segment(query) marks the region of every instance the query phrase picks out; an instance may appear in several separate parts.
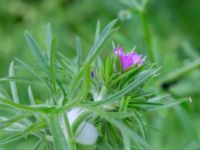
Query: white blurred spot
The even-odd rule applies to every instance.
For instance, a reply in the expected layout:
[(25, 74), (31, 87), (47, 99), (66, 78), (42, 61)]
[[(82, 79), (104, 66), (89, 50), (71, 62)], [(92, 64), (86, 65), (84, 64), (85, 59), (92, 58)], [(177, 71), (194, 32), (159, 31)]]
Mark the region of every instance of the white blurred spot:
[(119, 19), (122, 21), (127, 21), (131, 19), (132, 17), (132, 15), (130, 11), (128, 10), (120, 10), (118, 14)]
[(85, 122), (87, 123), (83, 123), (80, 125), (78, 131), (80, 128), (80, 130), (77, 136), (76, 137), (76, 142), (87, 145), (95, 144), (98, 137), (98, 132), (94, 125), (91, 124), (91, 123)]
[(189, 102), (192, 102), (192, 98), (190, 96), (189, 98)]
[[(95, 126), (88, 122), (84, 121), (79, 125), (79, 126), (76, 132), (76, 134), (77, 134), (75, 138), (76, 142), (79, 142), (77, 143), (88, 145), (95, 144), (98, 137), (98, 132)], [(69, 121), (70, 125), (72, 125), (75, 120), (84, 112), (88, 110), (84, 109), (81, 109), (83, 108), (76, 107), (76, 108), (71, 109), (67, 114)]]

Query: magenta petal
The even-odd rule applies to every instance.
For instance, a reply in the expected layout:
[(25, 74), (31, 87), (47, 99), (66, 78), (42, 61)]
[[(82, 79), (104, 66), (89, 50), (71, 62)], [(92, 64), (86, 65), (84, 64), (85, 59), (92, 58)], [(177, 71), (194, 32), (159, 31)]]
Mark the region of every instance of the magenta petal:
[(114, 54), (117, 55), (118, 53), (118, 48), (114, 48)]
[(139, 66), (143, 65), (144, 61), (144, 59), (140, 60), (137, 64)]
[(127, 56), (132, 57), (137, 56), (137, 53), (134, 51), (128, 54), (127, 55)]
[(143, 55), (135, 55), (134, 58), (134, 64), (136, 64), (141, 60), (142, 56)]
[(122, 48), (118, 47), (119, 48), (114, 48), (114, 54), (119, 56), (120, 58), (121, 64), (124, 70), (125, 70), (131, 67), (135, 64), (137, 64), (137, 66), (141, 66), (144, 62), (144, 59), (142, 59), (142, 55), (138, 55), (136, 52), (132, 52), (128, 54), (125, 54)]
[(129, 68), (133, 65), (133, 57), (127, 56), (122, 56), (120, 57), (122, 66), (124, 70), (125, 70)]
[(125, 55), (124, 50), (122, 48), (118, 47), (116, 48), (114, 48), (114, 54), (117, 55), (122, 56), (120, 55)]

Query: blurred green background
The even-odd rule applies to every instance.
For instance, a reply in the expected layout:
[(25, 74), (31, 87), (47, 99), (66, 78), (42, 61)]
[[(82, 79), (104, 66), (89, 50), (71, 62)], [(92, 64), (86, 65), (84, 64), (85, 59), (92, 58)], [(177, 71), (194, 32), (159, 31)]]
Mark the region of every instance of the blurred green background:
[[(75, 40), (76, 36), (80, 36), (83, 47), (86, 55), (93, 42), (96, 23), (99, 18), (101, 22), (102, 27), (112, 19), (116, 18), (125, 11), (130, 10), (124, 5), (117, 0), (25, 0), (0, 0), (0, 76), (2, 77), (7, 75), (9, 64), (16, 57), (24, 60), (30, 63), (34, 63), (31, 53), (24, 38), (24, 31), (28, 30), (32, 33), (44, 49), (45, 43), (44, 37), (46, 24), (50, 22), (52, 26), (54, 35), (57, 37), (56, 50), (62, 51), (66, 56), (73, 57), (75, 54)], [(162, 67), (159, 79), (191, 62), (200, 59), (200, 44), (199, 40), (200, 36), (200, 0), (151, 0), (147, 10), (148, 21), (154, 50), (156, 54), (157, 65)], [(159, 80), (156, 83), (157, 88), (164, 94), (171, 94), (176, 98), (191, 97), (194, 102), (185, 104), (157, 113), (148, 114), (147, 125), (148, 140), (155, 150), (200, 150), (200, 120), (199, 116), (200, 112), (200, 70), (196, 69), (179, 80), (167, 90), (163, 89)], [(140, 15), (132, 13), (130, 18), (126, 19), (122, 18), (118, 23), (119, 29), (114, 35), (114, 40), (129, 51), (135, 44), (141, 53), (145, 53), (145, 43)], [(35, 139), (27, 139), (27, 140), (15, 142), (15, 149), (30, 149)], [(0, 148), (0, 150), (9, 149), (13, 149), (13, 144)], [(113, 50), (105, 48), (104, 52)], [(20, 90), (22, 97), (25, 92)], [(38, 97), (42, 94), (37, 93)]]

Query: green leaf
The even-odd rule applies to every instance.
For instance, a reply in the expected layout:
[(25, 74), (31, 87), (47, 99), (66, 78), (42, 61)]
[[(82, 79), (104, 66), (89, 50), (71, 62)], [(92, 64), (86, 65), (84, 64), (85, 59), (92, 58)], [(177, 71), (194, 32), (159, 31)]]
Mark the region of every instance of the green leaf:
[(145, 141), (146, 138), (145, 129), (143, 121), (137, 112), (132, 112), (132, 114), (134, 118), (138, 124), (139, 128), (144, 139)]
[(76, 95), (74, 99), (78, 101), (76, 102), (80, 101), (79, 102), (84, 100), (87, 96), (90, 91), (90, 87), (91, 79), (90, 70), (89, 66), (88, 66), (85, 71), (83, 75), (84, 80), (82, 80), (82, 84), (79, 86), (81, 86), (80, 89), (81, 92), (77, 93), (75, 91), (75, 95)]
[(51, 26), (49, 22), (47, 25), (46, 41), (46, 45), (48, 56), (50, 59), (50, 63), (49, 61), (50, 67), (49, 69), (50, 75), (51, 91), (52, 91), (53, 103), (56, 104), (56, 99), (55, 101), (57, 92), (56, 85), (56, 78), (55, 63), (55, 48), (51, 45), (53, 45), (52, 36)]
[[(13, 100), (15, 103), (19, 103), (19, 98), (17, 93), (17, 89), (15, 81), (10, 81), (10, 86)], [(11, 77), (15, 76), (14, 66), (14, 62), (12, 61), (9, 68), (9, 77)]]
[(0, 145), (3, 145), (17, 140), (23, 137), (23, 131), (19, 131), (21, 132), (10, 133), (12, 134), (6, 136), (6, 137), (0, 139)]
[(111, 83), (110, 80), (112, 80), (112, 76), (113, 64), (114, 64), (113, 61), (112, 57), (110, 58), (106, 58), (108, 59), (104, 60), (104, 64), (105, 63), (103, 67), (102, 74), (105, 84), (110, 84)]
[(43, 120), (39, 122), (35, 122), (29, 126), (25, 129), (23, 135), (24, 133), (24, 137), (26, 137), (31, 134), (37, 133), (37, 131), (40, 131), (47, 128), (48, 126), (46, 123), (46, 119), (44, 122)]
[(200, 67), (200, 59), (196, 59), (196, 60), (180, 68), (175, 70), (176, 71), (173, 71), (167, 75), (162, 79), (162, 83), (168, 83), (176, 81), (180, 79), (194, 70)]
[(31, 105), (35, 105), (36, 104), (35, 101), (32, 90), (31, 86), (28, 86), (28, 95), (30, 102)]
[(47, 50), (48, 58), (50, 58), (50, 55), (52, 47), (52, 36), (51, 25), (52, 24), (48, 23), (46, 29), (46, 48)]
[(57, 83), (60, 88), (62, 92), (64, 97), (63, 98), (62, 104), (66, 104), (65, 103), (68, 99), (67, 100), (67, 95), (66, 90), (63, 84), (62, 83), (59, 79), (57, 79)]
[(116, 20), (111, 21), (104, 29), (102, 33), (100, 34), (98, 39), (95, 43), (90, 51), (90, 52), (86, 60), (86, 63), (90, 63), (96, 56), (100, 51), (100, 48), (107, 38), (111, 32), (113, 27), (116, 23), (118, 20), (119, 19), (114, 19)]
[(87, 104), (93, 106), (98, 106), (103, 105), (116, 101), (129, 92), (135, 89), (145, 82), (154, 75), (156, 71), (150, 70), (146, 70), (137, 75), (136, 79), (131, 83), (129, 84), (125, 87), (119, 91), (111, 95), (109, 95), (101, 100), (95, 102), (91, 102), (90, 104)]
[(12, 132), (10, 135), (6, 135), (6, 137), (1, 138), (0, 141), (0, 145), (6, 144), (12, 142), (21, 138), (26, 138), (27, 135), (31, 133), (31, 134), (36, 135), (38, 134), (34, 131), (37, 131), (41, 129), (47, 128), (47, 127), (44, 123), (38, 122), (40, 123), (35, 123), (31, 125), (28, 127), (16, 132)]
[(184, 51), (186, 55), (190, 57), (192, 61), (193, 60), (198, 59), (200, 55), (199, 54), (197, 50), (195, 49), (191, 43), (187, 41), (183, 41), (183, 45), (182, 46)]
[(100, 20), (98, 20), (97, 23), (95, 35), (95, 38), (94, 43), (96, 43), (98, 41), (100, 33)]
[(154, 103), (162, 100), (169, 96), (170, 95), (160, 95), (162, 96), (157, 96), (149, 99), (146, 101)]
[(186, 131), (190, 133), (190, 135), (194, 135), (194, 136), (198, 137), (198, 132), (196, 132), (196, 130), (195, 123), (194, 125), (192, 118), (193, 120), (192, 115), (191, 117), (188, 111), (184, 109), (185, 108), (179, 105), (177, 105), (174, 107), (173, 108), (177, 117), (180, 121), (183, 127), (184, 131)]
[(81, 105), (76, 102), (78, 101), (72, 101), (64, 105), (57, 110), (59, 114), (61, 114), (69, 110), (70, 109), (75, 107), (79, 107)]
[(48, 89), (49, 89), (49, 85), (48, 84), (45, 80), (46, 79), (41, 78), (43, 77), (39, 75), (38, 72), (35, 71), (35, 69), (21, 60), (16, 58), (17, 61), (26, 69), (31, 73), (33, 73), (31, 74), (38, 78), (41, 82), (45, 84)]
[(76, 58), (76, 62), (80, 68), (81, 62), (81, 61), (82, 57), (81, 59), (82, 53), (81, 55), (82, 51), (81, 45), (80, 41), (80, 38), (78, 36), (76, 39), (76, 51), (77, 55)]
[(15, 103), (11, 101), (6, 99), (0, 98), (0, 102), (11, 107), (18, 109), (28, 111), (35, 112), (46, 113), (44, 114), (51, 112), (51, 111), (55, 111), (56, 109), (56, 108), (52, 106), (48, 106), (44, 105), (44, 106), (37, 105), (33, 106), (29, 106)]
[(42, 148), (44, 143), (44, 139), (40, 139), (40, 140), (36, 142), (32, 149), (33, 150), (44, 150)]
[(13, 82), (27, 82), (25, 83), (29, 82), (28, 83), (32, 82), (33, 83), (37, 83), (35, 82), (42, 83), (37, 79), (39, 78), (36, 78), (28, 76), (24, 76), (16, 77), (18, 76), (15, 76), (11, 77), (6, 77), (0, 78), (0, 82), (6, 81)]
[[(85, 107), (83, 107), (91, 111), (92, 112), (96, 113), (95, 114), (104, 118), (107, 117), (105, 118), (112, 119), (114, 118), (117, 119), (115, 118), (119, 119), (123, 119), (129, 117), (133, 116), (132, 115), (131, 113), (127, 112), (113, 112), (115, 111), (111, 112), (113, 111), (109, 112), (110, 111), (105, 111), (101, 108), (93, 107), (89, 106), (89, 107), (87, 106)], [(83, 114), (84, 116), (84, 113)]]
[(133, 68), (132, 68), (121, 75), (114, 80), (113, 83), (115, 83), (120, 82), (118, 81), (125, 79), (123, 78), (128, 78), (130, 76), (131, 77), (135, 75), (133, 74), (135, 74), (141, 70), (142, 69), (142, 65), (141, 67), (133, 66)]
[(80, 80), (81, 77), (86, 68), (94, 59), (100, 51), (101, 50), (100, 48), (103, 44), (111, 32), (112, 29), (115, 24), (116, 24), (117, 20), (118, 19), (116, 19), (112, 21), (105, 27), (103, 31), (100, 35), (97, 41), (93, 46), (90, 51), (87, 58), (86, 59), (85, 63), (83, 65), (80, 70), (75, 76), (72, 80), (71, 84), (70, 91), (74, 91), (75, 89), (75, 88)]
[(33, 114), (27, 113), (29, 114), (25, 114), (19, 115), (15, 117), (8, 120), (4, 121), (0, 123), (0, 129), (3, 129), (9, 126), (10, 126), (15, 123), (18, 122), (23, 119), (28, 117), (32, 115)]
[(47, 72), (48, 72), (48, 68), (47, 70), (48, 67), (45, 57), (44, 58), (43, 53), (41, 49), (38, 44), (37, 44), (35, 40), (32, 36), (27, 30), (25, 33), (25, 37), (29, 46), (30, 47), (35, 58), (40, 66)]
[(12, 108), (14, 107), (10, 107), (4, 104), (0, 104), (0, 110), (3, 110), (5, 112), (10, 112), (14, 114), (16, 113), (16, 110)]
[(53, 95), (53, 101), (55, 105), (56, 103), (55, 97), (57, 93), (56, 84), (56, 78), (55, 63), (55, 50), (56, 49), (52, 48), (50, 50), (50, 77), (51, 87), (53, 88), (51, 88)]
[[(7, 93), (9, 92), (3, 87), (3, 84), (0, 84), (0, 97), (2, 98), (13, 99), (9, 96), (11, 95)], [(0, 81), (1, 83), (1, 79), (0, 77)]]
[(150, 150), (148, 149), (152, 149), (151, 148), (147, 142), (146, 144), (146, 141), (136, 133), (128, 127), (121, 121), (115, 120), (111, 119), (113, 120), (107, 120), (109, 121), (114, 125), (119, 128), (120, 131), (125, 134), (136, 143), (139, 147), (142, 146), (147, 149)]
[(131, 150), (131, 145), (129, 137), (126, 135), (127, 134), (121, 131), (122, 136), (123, 138), (124, 146), (124, 150)]
[(184, 102), (189, 101), (189, 98), (183, 98), (176, 101), (174, 101), (167, 103), (166, 103), (161, 106), (159, 106), (147, 108), (148, 111), (155, 111), (165, 109), (171, 107), (172, 107), (179, 104)]
[(63, 67), (63, 69), (64, 67), (66, 71), (70, 73), (68, 74), (72, 74), (74, 71), (74, 67), (72, 66), (76, 65), (72, 62), (74, 61), (72, 61), (65, 56), (61, 53), (60, 52), (56, 52), (56, 54), (61, 58), (59, 60)]

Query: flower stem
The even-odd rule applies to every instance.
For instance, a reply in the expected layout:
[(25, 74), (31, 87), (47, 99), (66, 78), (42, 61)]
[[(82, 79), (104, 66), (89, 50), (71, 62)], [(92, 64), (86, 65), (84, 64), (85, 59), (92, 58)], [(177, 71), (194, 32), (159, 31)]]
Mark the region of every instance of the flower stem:
[(145, 40), (147, 49), (147, 51), (149, 58), (150, 61), (152, 62), (156, 61), (154, 59), (154, 53), (152, 47), (151, 41), (151, 37), (150, 35), (148, 23), (145, 10), (144, 10), (140, 12), (141, 16), (141, 18), (143, 26)]

